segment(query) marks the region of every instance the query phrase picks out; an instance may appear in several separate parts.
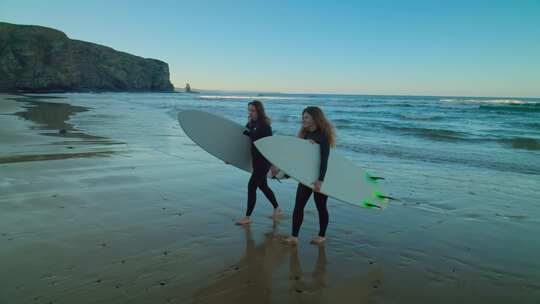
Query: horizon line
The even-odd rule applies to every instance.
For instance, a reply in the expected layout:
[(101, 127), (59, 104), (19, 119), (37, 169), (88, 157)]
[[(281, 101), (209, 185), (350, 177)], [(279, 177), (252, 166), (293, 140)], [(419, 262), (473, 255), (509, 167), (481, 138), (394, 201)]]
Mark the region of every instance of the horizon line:
[[(281, 91), (272, 91), (250, 90), (219, 89), (215, 89), (195, 88), (190, 88), (195, 91), (206, 91), (210, 92), (215, 91), (227, 92), (248, 93), (256, 93), (281, 94), (314, 95), (323, 95), (364, 96), (399, 96), (422, 97), (453, 97), (462, 98), (467, 97), (474, 98), (472, 97), (483, 98), (494, 98), (515, 99), (519, 98), (524, 99), (540, 99), (540, 96), (501, 96), (479, 95), (444, 95), (424, 94), (426, 95), (418, 94), (401, 94), (379, 93), (375, 93), (369, 94), (365, 93), (321, 92), (307, 92), (297, 91), (293, 92)], [(182, 92), (185, 88), (173, 86), (175, 92)]]

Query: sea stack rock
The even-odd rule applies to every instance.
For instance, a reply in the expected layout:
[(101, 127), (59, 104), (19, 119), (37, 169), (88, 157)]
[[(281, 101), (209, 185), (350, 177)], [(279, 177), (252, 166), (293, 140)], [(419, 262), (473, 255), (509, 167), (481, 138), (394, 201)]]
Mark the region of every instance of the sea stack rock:
[(108, 47), (92, 43), (70, 39), (62, 32), (51, 28), (27, 25), (18, 25), (0, 22), (0, 91), (9, 92), (57, 92), (80, 91), (159, 91), (166, 92), (173, 91), (173, 86), (170, 81), (168, 64), (160, 60), (144, 58), (118, 51)]

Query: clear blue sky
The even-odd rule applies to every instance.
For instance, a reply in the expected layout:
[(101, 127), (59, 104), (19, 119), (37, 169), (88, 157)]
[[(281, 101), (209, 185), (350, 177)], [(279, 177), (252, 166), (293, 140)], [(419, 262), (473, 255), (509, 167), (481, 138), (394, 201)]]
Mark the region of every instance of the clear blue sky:
[(500, 1), (450, 1), (286, 1), (122, 1), (0, 0), (0, 20), (20, 24), (34, 24), (58, 28), (72, 38), (98, 43), (141, 56), (160, 59), (169, 63), (172, 83), (181, 88), (188, 80), (195, 88), (295, 92), (338, 92), (345, 93), (491, 96), (527, 96), (540, 97), (540, 0)]

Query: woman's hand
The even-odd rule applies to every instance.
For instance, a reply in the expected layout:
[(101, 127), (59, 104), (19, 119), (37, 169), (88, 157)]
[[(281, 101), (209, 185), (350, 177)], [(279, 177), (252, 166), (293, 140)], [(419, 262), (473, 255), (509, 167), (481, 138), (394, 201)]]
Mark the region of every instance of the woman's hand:
[(314, 187), (314, 191), (316, 192), (320, 192), (320, 188), (321, 188), (322, 181), (318, 180), (313, 183)]
[(279, 169), (273, 165), (271, 167), (271, 173), (273, 177), (277, 176), (278, 172), (279, 174)]

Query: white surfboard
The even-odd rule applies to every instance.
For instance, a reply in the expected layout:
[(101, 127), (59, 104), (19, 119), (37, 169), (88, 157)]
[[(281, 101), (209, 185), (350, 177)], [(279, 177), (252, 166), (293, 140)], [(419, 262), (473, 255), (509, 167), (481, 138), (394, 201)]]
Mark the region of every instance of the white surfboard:
[[(371, 176), (355, 162), (337, 154), (334, 149), (330, 149), (326, 175), (321, 186), (321, 193), (347, 203), (368, 208), (385, 208), (390, 198), (382, 193), (382, 189), (378, 183), (379, 178)], [(255, 142), (255, 146), (268, 160), (297, 181), (313, 189), (312, 183), (318, 179), (320, 164), (320, 149), (319, 145), (297, 137), (277, 135), (260, 139)]]
[[(178, 120), (180, 125), (190, 139), (210, 154), (227, 163), (248, 172), (252, 173), (251, 156), (251, 142), (248, 136), (243, 134), (244, 126), (218, 115), (198, 110), (186, 110), (178, 113)], [(276, 178), (282, 178), (284, 174), (280, 173)], [(272, 177), (270, 170), (268, 177)]]

